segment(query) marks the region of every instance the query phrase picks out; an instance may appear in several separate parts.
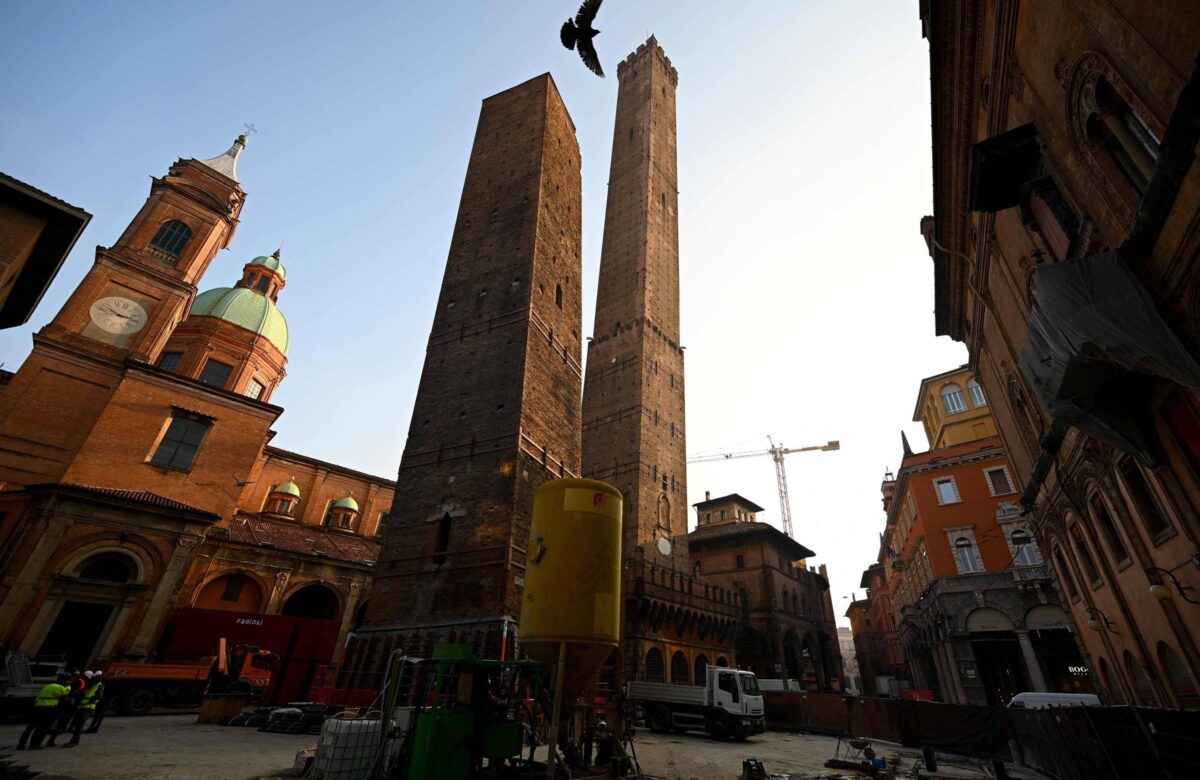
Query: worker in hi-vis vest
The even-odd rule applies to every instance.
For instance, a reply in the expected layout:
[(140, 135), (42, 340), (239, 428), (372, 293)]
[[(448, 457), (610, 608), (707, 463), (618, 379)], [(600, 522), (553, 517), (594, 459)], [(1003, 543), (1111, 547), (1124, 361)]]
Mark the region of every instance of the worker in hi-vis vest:
[(86, 686), (80, 700), (78, 707), (73, 715), (71, 723), (72, 739), (62, 747), (72, 747), (79, 744), (85, 721), (95, 715), (97, 705), (103, 695), (104, 686), (101, 673), (97, 671), (85, 671), (83, 675)]
[(39, 692), (34, 702), (26, 728), (19, 739), (17, 750), (24, 750), (28, 743), (29, 749), (42, 750), (42, 741), (47, 733), (53, 726), (58, 715), (60, 700), (70, 695), (71, 691), (67, 684), (70, 680), (70, 674), (59, 673), (55, 683), (46, 684)]

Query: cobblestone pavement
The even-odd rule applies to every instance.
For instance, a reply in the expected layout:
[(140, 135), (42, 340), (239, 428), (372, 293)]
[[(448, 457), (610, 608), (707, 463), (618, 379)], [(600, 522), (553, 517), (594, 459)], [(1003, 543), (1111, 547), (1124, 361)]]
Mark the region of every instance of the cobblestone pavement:
[[(135, 717), (108, 717), (96, 735), (84, 734), (80, 746), (71, 749), (47, 748), (40, 751), (13, 751), (24, 726), (7, 724), (0, 727), (0, 761), (39, 772), (38, 780), (247, 780), (253, 778), (277, 776), (291, 769), (297, 750), (315, 743), (316, 737), (262, 733), (254, 729), (195, 724), (196, 714)], [(59, 744), (68, 741), (60, 735)]]
[[(29, 767), (42, 780), (244, 780), (289, 775), (297, 750), (315, 744), (316, 737), (262, 733), (250, 728), (235, 728), (195, 724), (195, 714), (140, 717), (110, 717), (97, 735), (85, 735), (79, 748), (13, 752), (22, 725), (0, 725), (0, 763)], [(635, 741), (637, 756), (645, 775), (670, 780), (736, 780), (740, 777), (744, 758), (760, 759), (768, 773), (800, 779), (864, 777), (850, 771), (825, 769), (824, 762), (833, 756), (838, 744), (836, 738), (771, 731), (742, 742), (719, 742), (700, 734), (658, 735), (642, 730)], [(941, 778), (987, 778), (992, 776), (976, 761), (939, 754)], [(900, 760), (897, 776), (906, 777), (919, 753), (896, 745), (876, 742), (874, 746), (880, 756)], [(1034, 778), (1038, 775), (1009, 768), (1013, 778)]]

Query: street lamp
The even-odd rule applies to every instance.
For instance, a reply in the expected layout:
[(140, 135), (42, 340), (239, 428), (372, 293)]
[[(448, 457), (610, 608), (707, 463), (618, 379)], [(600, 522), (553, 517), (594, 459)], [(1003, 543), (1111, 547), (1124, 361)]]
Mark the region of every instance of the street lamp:
[(1173, 597), (1171, 589), (1163, 583), (1162, 577), (1167, 577), (1175, 587), (1181, 598), (1189, 603), (1196, 604), (1200, 603), (1189, 596), (1187, 592), (1193, 589), (1183, 584), (1175, 575), (1168, 570), (1158, 567), (1148, 567), (1145, 571), (1151, 583), (1150, 592), (1153, 597), (1160, 601), (1170, 601)]
[(1095, 607), (1087, 607), (1085, 611), (1089, 618), (1087, 625), (1091, 630), (1098, 631), (1105, 629), (1114, 634), (1118, 633), (1115, 629), (1115, 625), (1102, 611)]

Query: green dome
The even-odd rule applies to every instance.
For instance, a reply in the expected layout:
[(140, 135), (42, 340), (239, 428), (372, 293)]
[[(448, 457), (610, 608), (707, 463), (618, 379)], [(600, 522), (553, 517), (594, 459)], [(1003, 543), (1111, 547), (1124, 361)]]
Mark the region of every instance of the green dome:
[(267, 297), (248, 288), (218, 288), (206, 291), (197, 296), (188, 316), (210, 316), (222, 319), (266, 338), (286, 356), (289, 345), (289, 333), (286, 320), (273, 301)]
[(254, 266), (262, 266), (274, 271), (286, 282), (286, 272), (279, 257), (272, 255), (270, 256), (260, 256), (256, 257), (250, 261), (249, 265)]
[(301, 493), (299, 488), (292, 479), (274, 487), (271, 492), (277, 494), (284, 494), (292, 496), (299, 500), (301, 497)]
[(336, 509), (340, 508), (349, 509), (350, 511), (357, 512), (359, 511), (359, 506), (351, 494), (335, 501), (332, 507)]

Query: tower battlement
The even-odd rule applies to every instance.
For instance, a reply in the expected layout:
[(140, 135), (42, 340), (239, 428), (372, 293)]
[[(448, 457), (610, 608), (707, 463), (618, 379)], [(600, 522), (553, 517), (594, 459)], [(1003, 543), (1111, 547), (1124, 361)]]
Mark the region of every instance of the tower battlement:
[(678, 80), (678, 75), (669, 58), (652, 34), (645, 42), (639, 45), (637, 49), (618, 64), (617, 71), (618, 79), (625, 78), (630, 69), (649, 58), (656, 58), (661, 61), (673, 86), (677, 86)]

